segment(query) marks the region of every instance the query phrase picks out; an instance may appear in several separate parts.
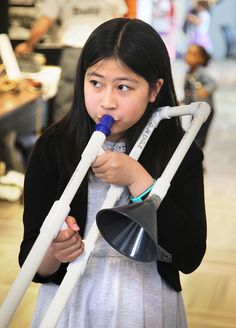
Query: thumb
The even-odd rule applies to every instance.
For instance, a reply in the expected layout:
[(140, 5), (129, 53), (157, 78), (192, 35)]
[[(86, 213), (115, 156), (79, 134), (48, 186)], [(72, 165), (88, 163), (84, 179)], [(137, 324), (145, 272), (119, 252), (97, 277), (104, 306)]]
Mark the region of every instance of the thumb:
[(71, 216), (68, 216), (65, 221), (66, 221), (67, 224), (69, 228), (75, 231), (79, 231), (80, 229), (77, 223), (75, 218)]

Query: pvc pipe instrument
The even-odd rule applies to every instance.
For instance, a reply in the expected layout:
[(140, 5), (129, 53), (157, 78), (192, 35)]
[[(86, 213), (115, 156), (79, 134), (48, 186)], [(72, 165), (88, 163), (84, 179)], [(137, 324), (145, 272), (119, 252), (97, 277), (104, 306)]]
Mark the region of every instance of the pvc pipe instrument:
[(95, 125), (95, 130), (81, 156), (81, 159), (66, 187), (59, 200), (55, 201), (44, 221), (43, 225), (41, 226), (40, 233), (33, 246), (15, 280), (0, 308), (0, 328), (7, 327), (9, 321), (16, 310), (19, 302), (20, 302), (27, 288), (31, 282), (47, 251), (49, 246), (62, 227), (70, 211), (70, 204), (75, 194), (86, 174), (92, 163), (95, 159), (107, 136), (109, 136), (111, 132), (110, 130), (115, 120), (110, 115), (105, 115), (99, 123)]
[[(142, 220), (144, 211), (152, 212), (155, 221), (156, 217), (155, 213), (168, 190), (172, 179), (201, 126), (206, 120), (210, 112), (209, 104), (202, 102), (187, 105), (172, 107), (163, 107), (156, 110), (148, 122), (134, 146), (129, 155), (137, 161), (152, 133), (162, 119), (169, 119), (177, 116), (192, 115), (193, 119), (189, 128), (185, 133), (182, 139), (161, 176), (156, 182), (147, 199), (143, 202), (136, 204), (125, 206), (125, 213), (123, 213), (122, 207), (112, 209), (121, 195), (123, 187), (111, 185), (101, 209), (97, 215), (97, 219), (92, 226), (84, 243), (85, 245), (83, 254), (68, 265), (67, 272), (39, 328), (55, 327), (62, 311), (69, 298), (76, 283), (82, 276), (86, 268), (86, 265), (93, 250), (100, 231), (103, 237), (107, 240), (109, 244), (123, 254), (135, 260), (143, 261), (147, 261), (157, 260), (171, 262), (171, 255), (169, 254), (159, 246), (151, 228)], [(106, 138), (110, 133), (110, 129), (113, 123), (113, 118), (107, 115), (103, 117), (100, 123), (96, 125), (95, 131), (91, 137), (82, 155), (81, 160), (75, 170), (69, 182), (59, 200), (55, 201), (42, 226), (38, 237), (9, 292), (1, 306), (0, 311), (0, 328), (6, 328), (28, 286), (32, 280), (49, 246), (60, 230), (70, 210), (70, 204), (86, 173), (98, 154)], [(135, 237), (130, 238), (131, 241), (129, 247), (125, 250), (124, 243), (124, 237), (127, 241), (127, 234), (121, 237), (120, 239), (119, 231), (116, 237), (108, 231), (104, 228), (107, 225), (108, 217), (112, 215), (119, 220), (125, 217), (130, 225), (130, 220), (136, 222), (137, 230)], [(140, 213), (141, 220), (132, 217), (134, 206), (138, 206), (138, 211), (134, 211)], [(143, 245), (148, 245), (151, 256), (147, 254), (143, 254)], [(132, 212), (131, 216), (126, 214), (127, 209), (131, 208)], [(119, 240), (118, 244), (113, 240)], [(113, 218), (109, 220), (113, 222)], [(144, 258), (148, 255), (148, 259)]]

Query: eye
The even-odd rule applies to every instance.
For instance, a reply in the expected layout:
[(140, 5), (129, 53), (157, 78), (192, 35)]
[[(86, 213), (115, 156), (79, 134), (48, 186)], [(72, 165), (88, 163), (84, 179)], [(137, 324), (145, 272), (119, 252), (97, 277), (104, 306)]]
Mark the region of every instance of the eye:
[(119, 90), (124, 92), (130, 90), (130, 87), (129, 87), (125, 85), (119, 85), (118, 87), (118, 91)]
[(97, 88), (99, 88), (103, 85), (101, 83), (96, 80), (90, 80), (90, 84)]

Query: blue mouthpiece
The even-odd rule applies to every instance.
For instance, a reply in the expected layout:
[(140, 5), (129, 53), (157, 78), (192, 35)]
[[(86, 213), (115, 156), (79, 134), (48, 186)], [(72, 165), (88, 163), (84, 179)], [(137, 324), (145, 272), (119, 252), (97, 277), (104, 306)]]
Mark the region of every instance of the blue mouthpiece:
[(101, 120), (100, 122), (95, 125), (95, 131), (99, 131), (103, 133), (107, 136), (109, 136), (111, 134), (111, 130), (110, 130), (114, 122), (114, 118), (109, 115), (104, 115)]

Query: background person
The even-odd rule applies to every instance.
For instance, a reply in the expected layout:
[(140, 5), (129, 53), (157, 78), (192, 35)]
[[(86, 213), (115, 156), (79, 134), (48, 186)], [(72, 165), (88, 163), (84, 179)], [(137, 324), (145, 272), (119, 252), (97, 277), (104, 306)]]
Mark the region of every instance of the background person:
[(187, 41), (187, 45), (194, 43), (203, 46), (210, 54), (212, 51), (212, 43), (209, 34), (210, 25), (211, 21), (211, 15), (209, 11), (209, 4), (207, 0), (202, 0), (197, 2), (195, 7), (194, 7), (187, 13), (183, 29), (186, 34)]
[(31, 53), (39, 40), (46, 34), (50, 27), (52, 27), (58, 19), (60, 23), (60, 39), (62, 47), (62, 52), (60, 62), (60, 66), (62, 70), (57, 93), (53, 106), (52, 119), (52, 123), (56, 122), (69, 110), (73, 96), (73, 87), (74, 83), (77, 60), (80, 55), (83, 46), (90, 33), (99, 25), (105, 21), (117, 16), (124, 16), (127, 11), (125, 0), (60, 0), (56, 1), (52, 0), (45, 0), (42, 9), (40, 17), (33, 26), (31, 30), (29, 40), (18, 45), (15, 49), (16, 55)]
[(216, 89), (217, 85), (213, 78), (209, 74), (206, 69), (211, 57), (208, 53), (205, 48), (196, 44), (191, 44), (188, 49), (185, 56), (185, 61), (188, 66), (184, 81), (184, 98), (183, 102), (186, 104), (190, 104), (191, 102), (204, 101), (208, 103), (211, 108), (211, 112), (206, 121), (202, 126), (199, 131), (196, 137), (196, 140), (200, 147), (203, 148), (206, 142), (208, 131), (212, 122), (213, 117), (215, 112), (214, 105), (214, 101), (213, 96)]

